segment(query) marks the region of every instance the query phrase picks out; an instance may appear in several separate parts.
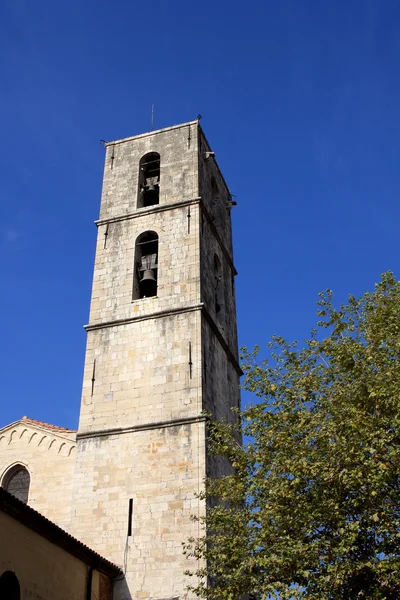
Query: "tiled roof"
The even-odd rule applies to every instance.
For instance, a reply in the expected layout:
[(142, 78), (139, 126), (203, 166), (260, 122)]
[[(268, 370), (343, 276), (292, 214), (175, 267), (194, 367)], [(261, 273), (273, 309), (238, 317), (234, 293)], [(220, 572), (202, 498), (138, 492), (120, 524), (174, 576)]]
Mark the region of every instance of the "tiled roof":
[(1, 487), (0, 488), (0, 509), (17, 520), (24, 525), (89, 565), (112, 578), (122, 575), (122, 569), (118, 566), (106, 559), (71, 535), (28, 505), (18, 499)]
[(30, 423), (38, 425), (47, 429), (55, 431), (70, 432), (76, 432), (76, 430), (74, 430), (50, 424), (34, 419), (32, 419), (26, 416), (23, 416), (21, 420)]

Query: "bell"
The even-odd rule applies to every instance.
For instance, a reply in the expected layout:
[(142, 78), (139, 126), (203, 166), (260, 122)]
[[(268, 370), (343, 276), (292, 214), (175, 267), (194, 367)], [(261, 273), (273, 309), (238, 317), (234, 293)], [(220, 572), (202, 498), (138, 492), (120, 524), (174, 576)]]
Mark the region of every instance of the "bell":
[(157, 282), (154, 275), (154, 271), (151, 269), (145, 269), (143, 276), (139, 283), (140, 287), (141, 297), (151, 297), (156, 295), (157, 289)]
[(144, 206), (150, 206), (156, 204), (158, 204), (159, 194), (158, 196), (158, 191), (153, 184), (152, 186), (147, 187), (144, 192)]
[(158, 181), (158, 177), (157, 176), (153, 177), (146, 178), (145, 186), (143, 190), (144, 194), (144, 206), (148, 206), (158, 204), (159, 198)]

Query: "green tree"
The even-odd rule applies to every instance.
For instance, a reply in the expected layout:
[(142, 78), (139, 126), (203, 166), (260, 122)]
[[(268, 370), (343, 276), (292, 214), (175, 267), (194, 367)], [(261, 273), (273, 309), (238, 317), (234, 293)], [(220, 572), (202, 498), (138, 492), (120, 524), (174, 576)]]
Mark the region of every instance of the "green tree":
[[(400, 599), (400, 284), (389, 271), (382, 276), (374, 291), (357, 298), (350, 296), (347, 304), (335, 309), (330, 290), (320, 294), (317, 314), (321, 320), (302, 347), (276, 336), (272, 339), (268, 358), (259, 360), (259, 347), (252, 352), (243, 349), (244, 388), (257, 395), (259, 400), (240, 413), (237, 426), (210, 422), (210, 442), (213, 453), (231, 462), (231, 475), (207, 481), (204, 495), (209, 505), (206, 519), (207, 537), (190, 540), (184, 551), (208, 566), (195, 572), (200, 578), (192, 588), (198, 596), (218, 600), (239, 600), (244, 594), (253, 594), (259, 598), (366, 599)], [(241, 447), (237, 436), (243, 435), (246, 443)]]

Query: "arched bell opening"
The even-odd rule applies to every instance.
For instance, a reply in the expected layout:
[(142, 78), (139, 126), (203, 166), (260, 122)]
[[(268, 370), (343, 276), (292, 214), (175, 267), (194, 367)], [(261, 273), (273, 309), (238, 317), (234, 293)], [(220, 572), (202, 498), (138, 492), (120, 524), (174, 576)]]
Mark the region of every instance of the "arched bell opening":
[(139, 164), (139, 183), (138, 200), (137, 204), (138, 208), (150, 206), (159, 204), (160, 188), (160, 154), (155, 152), (151, 152), (142, 157)]
[(1, 484), (3, 488), (24, 503), (28, 502), (30, 482), (30, 475), (27, 469), (21, 463), (13, 466), (7, 471), (3, 477)]
[(135, 246), (135, 271), (133, 291), (133, 299), (138, 299), (142, 298), (153, 297), (157, 295), (158, 281), (158, 234), (152, 231), (148, 231), (140, 235), (137, 239)]

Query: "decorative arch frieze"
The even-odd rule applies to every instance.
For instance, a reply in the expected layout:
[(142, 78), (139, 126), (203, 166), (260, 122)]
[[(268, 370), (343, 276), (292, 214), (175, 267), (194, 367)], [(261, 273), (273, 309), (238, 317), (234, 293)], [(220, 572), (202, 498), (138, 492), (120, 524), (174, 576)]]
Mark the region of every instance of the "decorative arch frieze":
[(35, 431), (35, 427), (24, 427), (22, 428), (17, 426), (9, 430), (9, 431), (5, 428), (0, 436), (0, 444), (12, 445), (16, 443), (19, 444), (40, 447), (41, 450), (49, 451), (66, 456), (70, 456), (72, 451), (75, 447), (75, 440), (60, 434), (53, 434), (50, 431), (44, 434), (40, 431)]
[(17, 436), (17, 430), (14, 429), (10, 434), (9, 441), (8, 443), (11, 444), (11, 443)]

